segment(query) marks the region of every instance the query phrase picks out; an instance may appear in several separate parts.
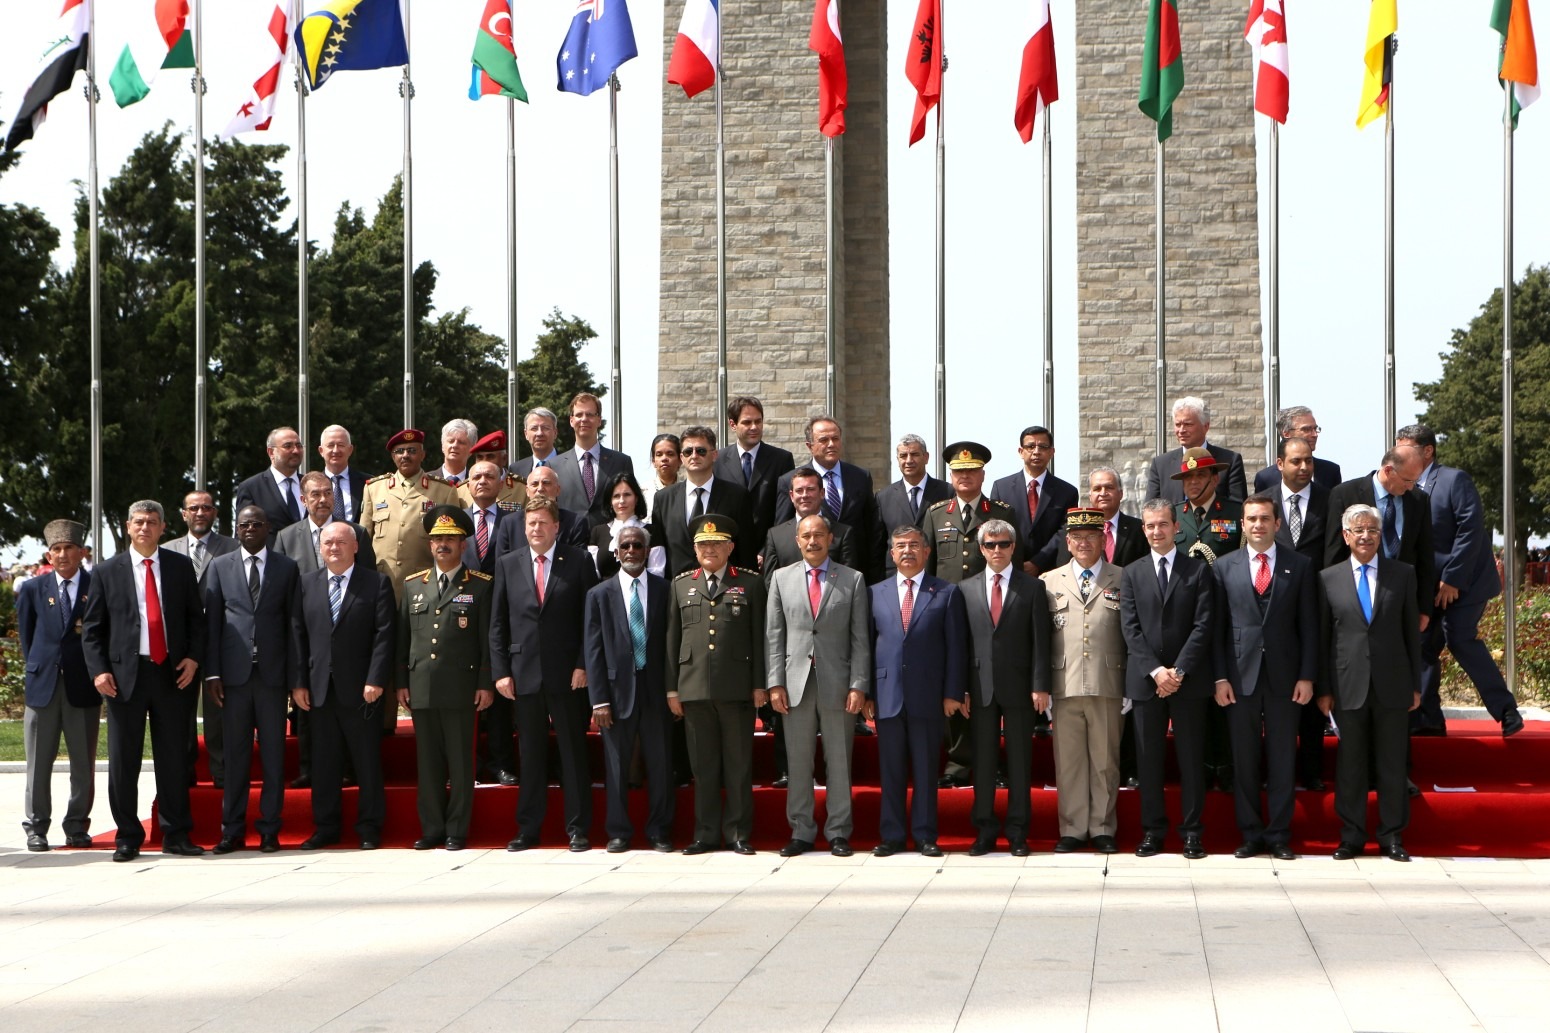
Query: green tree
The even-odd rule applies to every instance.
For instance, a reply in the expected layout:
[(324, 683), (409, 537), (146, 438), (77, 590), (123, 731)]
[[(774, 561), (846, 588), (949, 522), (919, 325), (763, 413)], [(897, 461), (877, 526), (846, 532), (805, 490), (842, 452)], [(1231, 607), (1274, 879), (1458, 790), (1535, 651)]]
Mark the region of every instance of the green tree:
[[(575, 394), (585, 392), (602, 395), (605, 386), (593, 380), (589, 366), (579, 358), (581, 347), (597, 335), (584, 318), (563, 316), (557, 306), (543, 321), (545, 331), (536, 338), (533, 354), (518, 363), (518, 399), (523, 411), (538, 407), (548, 408), (560, 417), (556, 446), (561, 452), (573, 446), (574, 438), (568, 423), (568, 404)], [(513, 457), (529, 455), (531, 451), (524, 440), (517, 443), (518, 450), (513, 452)]]
[[(1448, 350), (1442, 354), (1443, 372), (1436, 382), (1415, 385), (1416, 397), (1427, 406), (1421, 419), (1439, 435), (1438, 461), (1466, 470), (1478, 483), (1488, 524), (1499, 531), (1503, 527), (1502, 292), (1496, 289), (1467, 328), (1453, 331)], [(1550, 534), (1550, 266), (1530, 267), (1513, 292), (1514, 418), (1513, 450), (1516, 570), (1523, 570), (1529, 537)]]

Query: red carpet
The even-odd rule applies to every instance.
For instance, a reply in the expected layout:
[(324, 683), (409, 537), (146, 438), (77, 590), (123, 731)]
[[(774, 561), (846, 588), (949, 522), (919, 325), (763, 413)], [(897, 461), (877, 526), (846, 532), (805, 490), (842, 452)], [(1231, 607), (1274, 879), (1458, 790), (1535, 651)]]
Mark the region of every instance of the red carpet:
[[(1513, 738), (1502, 740), (1497, 724), (1487, 721), (1452, 721), (1449, 737), (1413, 739), (1413, 778), (1424, 794), (1412, 802), (1412, 820), (1404, 842), (1413, 853), (1436, 856), (1550, 857), (1550, 729), (1535, 721)], [(384, 766), (388, 784), (388, 819), (382, 846), (407, 847), (419, 834), (415, 808), (414, 745), (410, 722), (401, 720), (397, 735), (383, 740)], [(755, 844), (762, 849), (777, 849), (790, 837), (784, 814), (785, 791), (767, 787), (773, 776), (772, 741), (761, 732), (756, 738)], [(869, 848), (876, 843), (879, 806), (875, 737), (856, 740), (853, 769), (856, 848)], [(1336, 846), (1339, 826), (1332, 792), (1298, 792), (1293, 846), (1298, 852), (1326, 853)], [(502, 847), (513, 835), (517, 788), (480, 785), (477, 790), (470, 847)], [(1056, 793), (1043, 787), (1054, 777), (1049, 738), (1035, 741), (1032, 849), (1051, 850), (1056, 834)], [(940, 791), (941, 845), (947, 850), (966, 850), (975, 836), (970, 820), (972, 789)], [(221, 792), (209, 784), (206, 763), (200, 759), (200, 784), (191, 792), (196, 842), (209, 846), (219, 839)], [(1211, 852), (1231, 852), (1239, 843), (1230, 794), (1212, 792), (1208, 799), (1205, 843)], [(292, 848), (312, 833), (309, 791), (287, 790), (281, 844)], [(1133, 790), (1120, 792), (1118, 840), (1128, 850), (1139, 838), (1139, 797)], [(564, 845), (561, 791), (552, 787), (542, 845)], [(684, 845), (692, 836), (693, 789), (680, 789), (674, 841)], [(599, 849), (605, 841), (603, 793), (600, 785), (594, 789), (594, 824), (590, 838)], [(352, 846), (354, 790), (344, 791), (345, 846)], [(644, 791), (632, 793), (632, 812), (638, 829), (643, 823), (646, 801)], [(1325, 780), (1332, 780), (1336, 739), (1326, 739)], [(593, 771), (601, 773), (600, 740), (593, 734)], [(287, 778), (295, 774), (296, 745), (288, 742)], [(151, 847), (161, 839), (153, 814), (148, 826)], [(252, 789), (249, 819), (257, 815), (258, 789)], [(1170, 788), (1170, 812), (1177, 814), (1176, 788)], [(1369, 828), (1375, 819), (1375, 800), (1370, 801)], [(1437, 791), (1470, 787), (1472, 792)]]

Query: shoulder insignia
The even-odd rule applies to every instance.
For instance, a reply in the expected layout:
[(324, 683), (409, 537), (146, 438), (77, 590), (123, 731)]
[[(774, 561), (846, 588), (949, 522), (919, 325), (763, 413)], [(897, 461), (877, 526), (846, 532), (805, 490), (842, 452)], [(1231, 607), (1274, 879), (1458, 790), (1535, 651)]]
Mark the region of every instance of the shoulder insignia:
[(433, 473), (424, 473), (422, 476), (422, 487), (429, 487), (429, 484), (433, 482), (442, 484), (451, 487), (451, 486), (444, 478), (437, 474)]
[(387, 472), (370, 478), (365, 481), (365, 485), (369, 485), (386, 480), (391, 480), (394, 475), (393, 472)]
[(478, 570), (466, 569), (467, 575), (484, 581), (493, 581), (493, 577), (491, 574)]
[(928, 507), (928, 512), (934, 511), (945, 507), (949, 507), (948, 512), (952, 511), (951, 507), (953, 504), (954, 500), (949, 499), (936, 502)]
[(419, 579), (426, 583), (430, 581), (431, 567), (411, 574), (405, 577), (406, 582)]
[(674, 581), (682, 580), (686, 578), (696, 579), (700, 568), (693, 568), (693, 569), (685, 571), (675, 576)]
[(991, 502), (989, 498), (982, 496), (980, 509), (982, 513), (989, 513), (991, 510)]
[(518, 481), (514, 474), (509, 473), (505, 476), (504, 481), (506, 487), (511, 488), (517, 485)]

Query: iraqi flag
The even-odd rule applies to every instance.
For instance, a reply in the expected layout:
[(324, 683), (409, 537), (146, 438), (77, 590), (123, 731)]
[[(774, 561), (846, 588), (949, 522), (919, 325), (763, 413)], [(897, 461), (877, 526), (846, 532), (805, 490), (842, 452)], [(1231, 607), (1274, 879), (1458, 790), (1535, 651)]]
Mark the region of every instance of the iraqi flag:
[(682, 86), (687, 97), (693, 97), (715, 84), (718, 61), (719, 17), (718, 0), (686, 0), (682, 17), (669, 62), (666, 82)]
[(292, 26), (287, 11), (277, 2), (270, 14), (266, 29), (266, 41), (263, 46), (265, 68), (253, 83), (249, 93), (231, 120), (219, 135), (224, 139), (230, 139), (241, 133), (269, 130), (276, 103), (278, 90), (284, 68), (289, 63)]
[(1049, 0), (1033, 0), (1033, 31), (1023, 50), (1020, 76), (1014, 115), (1014, 123), (1024, 143), (1031, 141), (1037, 119), (1049, 105), (1058, 99), (1058, 87), (1054, 38), (1049, 9)]
[(76, 72), (86, 70), (89, 52), (88, 27), (90, 20), (90, 0), (64, 0), (56, 28), (49, 36), (40, 56), (38, 73), (27, 90), (6, 135), (5, 150), (12, 150), (33, 137), (36, 128), (45, 122), (48, 102), (69, 88)]
[(1289, 53), (1283, 0), (1251, 0), (1244, 37), (1252, 46), (1255, 81), (1254, 107), (1256, 111), (1284, 125), (1289, 111)]
[(844, 112), (848, 101), (848, 76), (839, 25), (839, 0), (817, 0), (809, 40), (809, 48), (819, 55), (819, 127), (823, 135), (832, 137), (845, 132)]

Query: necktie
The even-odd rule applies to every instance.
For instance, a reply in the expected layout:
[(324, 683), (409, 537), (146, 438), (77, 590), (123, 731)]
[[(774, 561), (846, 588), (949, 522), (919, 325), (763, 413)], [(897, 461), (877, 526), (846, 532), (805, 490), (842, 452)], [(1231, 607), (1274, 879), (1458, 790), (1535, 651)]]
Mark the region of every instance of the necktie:
[(596, 489), (593, 455), (589, 452), (583, 452), (582, 480), (583, 488), (589, 503), (593, 501)]
[(285, 499), (287, 511), (291, 522), (298, 522), (301, 518), (301, 512), (295, 491), (294, 480), (290, 478), (285, 478)]
[(456, 487), (461, 482), (462, 478), (460, 475), (450, 474), (444, 478), (449, 485)]
[(73, 605), (71, 598), (70, 580), (63, 580), (61, 587), (61, 623), (67, 632), (71, 624)]
[(333, 487), (333, 501), (332, 520), (343, 522), (348, 519), (346, 508), (346, 499), (347, 493), (344, 489), (342, 475), (334, 475), (332, 479)]
[(745, 487), (751, 487), (751, 483), (753, 478), (753, 457), (751, 452), (745, 452), (742, 456), (742, 470), (745, 482)]
[(545, 467), (548, 465), (547, 460), (539, 459), (535, 459), (534, 466), (537, 467)]
[(1254, 585), (1256, 592), (1260, 595), (1264, 595), (1270, 587), (1271, 579), (1271, 572), (1268, 565), (1268, 553), (1259, 553), (1256, 558), (1258, 565), (1254, 575)]
[(252, 605), (256, 608), (258, 603), (260, 592), (259, 562), (257, 556), (251, 556), (249, 560), (250, 565), (248, 581), (248, 590)]
[(534, 574), (537, 598), (539, 605), (543, 605), (545, 598), (545, 556), (536, 556), (534, 560)]
[(1395, 500), (1393, 494), (1385, 495), (1383, 506), (1382, 544), (1385, 557), (1397, 560), (1400, 549), (1400, 539), (1397, 527)]
[(1104, 553), (1106, 561), (1112, 562), (1114, 557), (1115, 539), (1114, 535), (1113, 522), (1106, 521), (1104, 527)]
[(635, 668), (642, 671), (646, 665), (646, 633), (644, 611), (640, 596), (640, 579), (635, 577), (632, 582), (629, 622), (632, 641)]
[(1293, 494), (1290, 498), (1289, 532), (1294, 545), (1298, 544), (1303, 526), (1303, 519), (1300, 506), (1300, 494)]
[(825, 485), (825, 495), (824, 506), (831, 521), (838, 521), (841, 505), (838, 483), (837, 471), (831, 470), (824, 475)]
[(907, 633), (912, 616), (914, 599), (913, 590), (913, 579), (905, 579), (905, 594), (900, 606), (902, 629)]
[(329, 601), (332, 623), (337, 624), (342, 606), (342, 584), (345, 576), (337, 574), (331, 576), (330, 581)]
[(1092, 570), (1083, 570), (1080, 579), (1080, 592), (1081, 596), (1084, 601), (1090, 597), (1092, 577)]
[(1372, 617), (1373, 605), (1370, 587), (1367, 574), (1370, 568), (1370, 564), (1362, 564), (1360, 568), (1357, 584), (1357, 595), (1362, 608), (1364, 618), (1370, 625)]
[(201, 577), (205, 566), (207, 562), (207, 556), (205, 546), (203, 540), (196, 540), (193, 553), (193, 563), (195, 568), (196, 578)]
[(145, 569), (145, 592), (146, 624), (149, 642), (149, 656), (153, 663), (158, 664), (164, 663), (168, 656), (166, 637), (162, 611), (156, 584), (152, 559), (147, 558), (142, 561)]
[(477, 514), (476, 539), (477, 552), (481, 559), (486, 558), (489, 542), (489, 532), (486, 511), (481, 508)]
[(1165, 557), (1158, 561), (1157, 572), (1157, 579), (1160, 597), (1165, 597), (1168, 583), (1168, 565)]
[(719, 583), (718, 578), (714, 575), (709, 575), (707, 579), (707, 595), (712, 598), (716, 597), (719, 587)]
[(443, 595), (446, 593), (448, 585), (448, 578), (447, 574), (443, 573), (439, 575), (438, 590), (438, 594)]
[(920, 510), (920, 494), (921, 490), (919, 486), (909, 488), (911, 510), (913, 515), (918, 518)]
[(1003, 607), (1003, 594), (1001, 585), (1003, 576), (997, 572), (994, 576), (990, 598), (989, 607), (993, 626), (998, 626)]
[(1030, 479), (1028, 483), (1027, 496), (1028, 513), (1030, 522), (1036, 519), (1039, 499), (1038, 481)]
[(808, 568), (809, 580), (808, 591), (811, 613), (816, 618), (821, 602), (821, 570), (817, 568)]
[(321, 529), (315, 526), (312, 528), (312, 540), (315, 557), (317, 558), (319, 566), (323, 566), (320, 549), (320, 539)]
[(973, 515), (971, 506), (967, 504), (962, 504), (961, 515), (962, 513), (962, 522), (964, 530), (966, 534), (970, 527)]
[(1204, 506), (1196, 507), (1194, 511), (1197, 525), (1203, 529), (1206, 525), (1206, 512)]
[(704, 515), (706, 511), (705, 504), (705, 489), (701, 487), (694, 488), (695, 502), (691, 512), (691, 521)]

